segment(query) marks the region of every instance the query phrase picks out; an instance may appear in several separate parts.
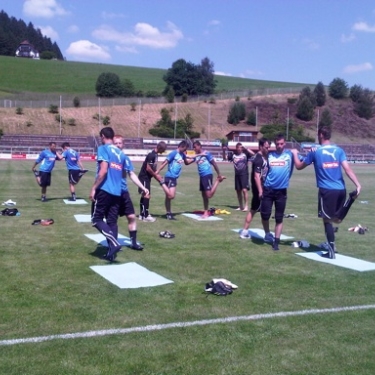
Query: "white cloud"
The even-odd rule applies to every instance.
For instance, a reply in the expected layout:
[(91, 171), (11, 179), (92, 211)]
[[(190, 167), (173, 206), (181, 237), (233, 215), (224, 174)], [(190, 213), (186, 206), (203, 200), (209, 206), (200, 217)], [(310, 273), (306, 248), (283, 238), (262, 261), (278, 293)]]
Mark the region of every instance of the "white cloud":
[(125, 18), (125, 15), (121, 13), (109, 13), (104, 11), (101, 13), (101, 17), (106, 20), (110, 19), (119, 18)]
[(343, 70), (344, 73), (350, 73), (348, 74), (356, 73), (360, 72), (373, 70), (373, 67), (371, 63), (367, 62), (365, 63), (364, 63), (356, 65), (350, 65), (346, 66)]
[(305, 39), (302, 41), (303, 45), (307, 47), (307, 49), (312, 50), (316, 50), (320, 48), (320, 47), (319, 43), (316, 42), (310, 39)]
[(80, 30), (78, 26), (76, 25), (72, 25), (68, 27), (67, 32), (70, 33), (78, 33)]
[(167, 31), (163, 32), (151, 25), (146, 23), (137, 23), (134, 28), (134, 32), (119, 32), (112, 27), (104, 24), (94, 31), (92, 35), (99, 40), (112, 41), (125, 45), (129, 45), (144, 46), (157, 49), (166, 49), (175, 47), (180, 39), (183, 39), (183, 34), (172, 22), (168, 22), (166, 27)]
[(212, 20), (208, 22), (208, 26), (218, 26), (222, 23), (218, 20)]
[(115, 46), (116, 51), (121, 52), (136, 54), (137, 54), (140, 52), (134, 47), (121, 46), (117, 45), (118, 46)]
[(98, 45), (87, 40), (80, 40), (70, 44), (69, 48), (66, 51), (66, 53), (74, 58), (79, 59), (87, 59), (102, 60), (109, 60), (111, 57), (104, 47)]
[(55, 16), (64, 16), (69, 14), (61, 5), (54, 0), (25, 0), (23, 6), (23, 10), (24, 14), (31, 17), (52, 18)]
[(356, 39), (355, 35), (352, 33), (347, 36), (343, 34), (341, 36), (341, 42), (343, 43), (347, 43), (352, 41)]
[(44, 26), (46, 27), (40, 26), (36, 26), (42, 31), (40, 32), (44, 35), (42, 36), (46, 36), (49, 38), (53, 41), (58, 40), (59, 38), (59, 34), (50, 26)]
[(366, 22), (358, 22), (354, 24), (352, 28), (353, 30), (358, 31), (373, 33), (375, 32), (375, 25), (373, 26), (368, 25)]
[(224, 76), (232, 76), (232, 75), (231, 73), (227, 73), (219, 71), (215, 71), (214, 73), (215, 75)]

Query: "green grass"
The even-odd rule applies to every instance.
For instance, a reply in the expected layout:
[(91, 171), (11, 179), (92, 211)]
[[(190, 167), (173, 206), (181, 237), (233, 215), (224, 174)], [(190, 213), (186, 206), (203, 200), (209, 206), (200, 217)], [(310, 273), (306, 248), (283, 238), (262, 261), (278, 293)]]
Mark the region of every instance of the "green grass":
[[(374, 304), (374, 272), (357, 272), (305, 259), (294, 255), (298, 250), (283, 242), (278, 253), (273, 253), (269, 245), (240, 239), (231, 229), (242, 227), (245, 214), (234, 210), (237, 205), (231, 164), (220, 164), (221, 171), (229, 178), (221, 184), (209, 205), (230, 210), (232, 214), (223, 216), (223, 221), (202, 223), (177, 215), (178, 220), (172, 223), (164, 219), (163, 193), (155, 183), (152, 190), (151, 213), (159, 219), (154, 223), (138, 222), (138, 239), (146, 244), (144, 252), (135, 252), (125, 248), (118, 256), (118, 263), (135, 262), (174, 281), (172, 284), (151, 288), (119, 289), (91, 271), (89, 267), (107, 263), (93, 255), (98, 246), (83, 235), (97, 231), (88, 224), (74, 222), (73, 214), (90, 214), (89, 206), (65, 205), (61, 199), (69, 196), (65, 164), (59, 163), (53, 173), (52, 185), (48, 190), (49, 202), (42, 204), (38, 187), (31, 172), (32, 161), (1, 161), (0, 200), (14, 199), (21, 213), (20, 217), (1, 217), (0, 278), (0, 340), (79, 332), (211, 319), (234, 316)], [(2, 346), (1, 374), (210, 374), (349, 374), (373, 374), (375, 370), (375, 341), (374, 310), (358, 311), (266, 319), (100, 337)], [(354, 166), (355, 171), (363, 186), (362, 200), (369, 204), (355, 203), (337, 235), (337, 247), (342, 254), (374, 262), (372, 221), (375, 203), (372, 197), (374, 166)], [(324, 241), (322, 223), (316, 216), (317, 194), (312, 168), (294, 172), (288, 194), (287, 213), (296, 213), (299, 219), (285, 219), (284, 233), (310, 242), (312, 248)], [(172, 205), (175, 213), (202, 209), (196, 166), (184, 167), (177, 188), (178, 194)], [(239, 285), (239, 289), (227, 297), (206, 296), (203, 292), (204, 284), (215, 277), (224, 277)], [(93, 180), (93, 173), (87, 173), (77, 187), (78, 196), (86, 198)], [(359, 222), (371, 229), (364, 237), (346, 230)], [(33, 219), (54, 217), (55, 224), (49, 227), (32, 226)], [(171, 240), (159, 238), (158, 233), (168, 229), (177, 235)], [(131, 192), (137, 213), (139, 197), (134, 186), (130, 181)], [(126, 220), (120, 219), (120, 233), (127, 235)], [(260, 218), (256, 216), (252, 226), (261, 228)], [(92, 170), (95, 164), (86, 162), (85, 166)]]
[[(136, 90), (162, 92), (165, 87), (165, 83), (162, 78), (167, 70), (161, 69), (136, 67), (93, 63), (70, 62), (66, 61), (33, 60), (3, 56), (0, 56), (0, 91), (8, 92), (8, 96), (13, 93), (32, 93), (47, 94), (51, 93), (77, 95), (96, 95), (95, 86), (98, 76), (104, 72), (116, 73), (122, 79), (130, 79), (134, 84)], [(264, 81), (233, 77), (217, 76), (217, 90), (242, 90), (262, 88), (304, 87), (304, 84), (289, 83), (285, 82)]]

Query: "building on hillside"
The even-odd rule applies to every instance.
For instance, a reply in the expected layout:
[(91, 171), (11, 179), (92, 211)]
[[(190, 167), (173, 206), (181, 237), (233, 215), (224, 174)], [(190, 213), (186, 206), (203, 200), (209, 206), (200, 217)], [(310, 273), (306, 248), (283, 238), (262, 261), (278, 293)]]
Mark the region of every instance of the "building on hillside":
[(258, 150), (258, 135), (259, 131), (251, 130), (233, 130), (227, 134), (226, 135), (228, 142), (228, 149), (233, 152), (236, 148), (236, 144), (240, 142), (244, 147), (249, 148), (253, 150)]
[(20, 43), (20, 44), (16, 50), (15, 55), (17, 57), (31, 58), (35, 59), (39, 59), (39, 53), (34, 47), (32, 44), (30, 44), (28, 40), (24, 40), (24, 41)]

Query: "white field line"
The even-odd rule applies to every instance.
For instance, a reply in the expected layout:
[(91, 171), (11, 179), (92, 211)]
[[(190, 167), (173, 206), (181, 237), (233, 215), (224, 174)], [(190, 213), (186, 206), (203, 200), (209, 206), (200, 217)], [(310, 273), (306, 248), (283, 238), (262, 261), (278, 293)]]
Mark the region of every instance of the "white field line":
[(318, 314), (337, 313), (351, 311), (357, 311), (362, 310), (375, 309), (375, 305), (360, 305), (356, 306), (350, 306), (333, 308), (304, 310), (285, 312), (270, 313), (241, 316), (203, 320), (188, 322), (180, 322), (133, 327), (82, 332), (62, 334), (55, 335), (24, 338), (4, 340), (0, 340), (0, 346), (9, 346), (18, 344), (37, 343), (60, 339), (71, 339), (95, 337), (114, 335), (125, 334), (136, 332), (148, 332), (174, 328), (183, 328), (187, 327), (200, 326), (223, 323), (227, 323), (243, 321), (252, 321), (265, 319), (280, 318), (286, 317)]

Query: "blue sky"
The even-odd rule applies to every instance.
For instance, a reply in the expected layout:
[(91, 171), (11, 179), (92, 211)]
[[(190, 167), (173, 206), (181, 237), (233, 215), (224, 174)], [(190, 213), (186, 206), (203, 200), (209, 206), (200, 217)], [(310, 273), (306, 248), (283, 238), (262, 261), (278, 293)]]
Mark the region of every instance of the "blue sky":
[(371, 0), (145, 0), (18, 0), (8, 1), (1, 0), (0, 6), (8, 15), (29, 22), (41, 29), (42, 33), (57, 42), (64, 56), (70, 61), (99, 62), (121, 65), (168, 69), (179, 58), (198, 64), (206, 56), (213, 62), (216, 74), (256, 79), (283, 81), (314, 84), (320, 81), (327, 85), (336, 77), (342, 78), (351, 86), (355, 84), (375, 90), (375, 2)]

